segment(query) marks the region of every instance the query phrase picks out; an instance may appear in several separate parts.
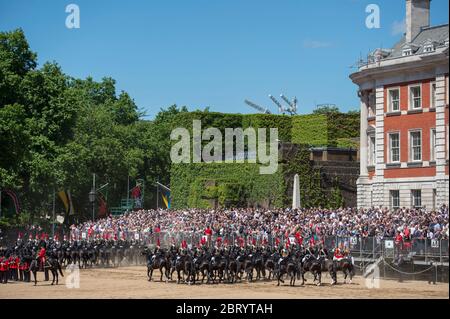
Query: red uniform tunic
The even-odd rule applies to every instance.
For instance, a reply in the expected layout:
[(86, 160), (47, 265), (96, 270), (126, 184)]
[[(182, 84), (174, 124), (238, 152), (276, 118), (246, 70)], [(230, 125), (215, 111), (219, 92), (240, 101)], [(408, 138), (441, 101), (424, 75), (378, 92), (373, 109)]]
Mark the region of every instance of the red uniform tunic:
[(0, 261), (0, 271), (4, 272), (9, 270), (9, 264), (8, 260), (4, 259), (3, 261)]
[(25, 271), (28, 270), (29, 266), (27, 262), (24, 262), (19, 265), (19, 270)]
[(8, 261), (10, 266), (10, 269), (17, 269), (18, 265), (16, 263), (15, 258), (11, 257), (10, 257)]
[(45, 261), (45, 256), (46, 252), (45, 248), (41, 248), (41, 249), (38, 254), (39, 261), (42, 263), (46, 262)]
[(3, 257), (0, 257), (0, 272), (6, 271), (5, 262)]
[(342, 259), (344, 257), (340, 250), (341, 249), (336, 249), (334, 253), (334, 258), (338, 260)]

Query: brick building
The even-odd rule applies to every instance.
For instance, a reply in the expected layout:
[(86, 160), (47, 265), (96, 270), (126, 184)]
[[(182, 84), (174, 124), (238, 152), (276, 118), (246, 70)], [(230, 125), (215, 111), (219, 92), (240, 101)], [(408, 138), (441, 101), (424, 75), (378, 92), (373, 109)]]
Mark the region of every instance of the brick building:
[(361, 100), (360, 169), (360, 175), (357, 182), (357, 207), (381, 206), (393, 208), (402, 207), (422, 207), (433, 208), (449, 202), (449, 62), (449, 25), (430, 26), (430, 0), (406, 0), (406, 35), (391, 49), (376, 49), (365, 64), (361, 63), (359, 70), (349, 76), (359, 87), (358, 95)]

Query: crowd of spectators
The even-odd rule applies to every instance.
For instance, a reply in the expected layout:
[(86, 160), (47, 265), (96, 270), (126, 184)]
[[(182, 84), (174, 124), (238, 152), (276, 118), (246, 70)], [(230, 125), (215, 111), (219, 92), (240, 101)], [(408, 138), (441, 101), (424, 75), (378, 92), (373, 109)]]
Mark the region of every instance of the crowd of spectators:
[(349, 237), (361, 237), (392, 238), (399, 240), (426, 239), (449, 239), (449, 219), (448, 206), (443, 206), (436, 210), (412, 209), (405, 208), (394, 210), (383, 208), (361, 209), (350, 208), (332, 209), (315, 208), (309, 209), (225, 209), (209, 210), (195, 209), (173, 210), (141, 210), (130, 212), (118, 217), (110, 217), (71, 226), (71, 238), (76, 239), (81, 238), (134, 239), (136, 235), (145, 236), (161, 232), (175, 234), (185, 233), (189, 234), (245, 237), (250, 236), (278, 238), (291, 236), (320, 239), (328, 236)]

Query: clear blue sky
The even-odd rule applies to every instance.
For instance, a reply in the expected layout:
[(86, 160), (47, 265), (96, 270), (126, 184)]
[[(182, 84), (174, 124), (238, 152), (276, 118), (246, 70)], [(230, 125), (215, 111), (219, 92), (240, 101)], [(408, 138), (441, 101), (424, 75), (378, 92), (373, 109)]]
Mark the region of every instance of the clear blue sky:
[[(173, 104), (186, 105), (191, 110), (208, 106), (214, 111), (246, 113), (253, 111), (242, 102), (247, 98), (277, 111), (266, 95), (284, 93), (289, 96), (298, 96), (301, 114), (311, 112), (316, 104), (331, 103), (339, 105), (343, 111), (357, 108), (359, 104), (354, 86), (348, 76), (359, 57), (380, 46), (390, 47), (401, 38), (401, 24), (405, 15), (405, 0), (191, 0), (130, 0), (126, 1), (98, 0), (0, 0), (0, 31), (8, 31), (20, 27), (24, 30), (33, 50), (37, 52), (40, 65), (46, 61), (57, 61), (68, 75), (83, 78), (90, 76), (97, 80), (108, 75), (116, 80), (118, 89), (129, 92), (140, 108), (152, 118), (160, 108)], [(448, 23), (449, 0), (432, 0), (432, 25)], [(379, 4), (381, 11), (381, 29), (369, 29), (365, 28), (366, 6), (372, 3)], [(67, 15), (64, 8), (71, 3), (79, 5), (81, 13), (81, 29), (66, 29), (65, 22)]]

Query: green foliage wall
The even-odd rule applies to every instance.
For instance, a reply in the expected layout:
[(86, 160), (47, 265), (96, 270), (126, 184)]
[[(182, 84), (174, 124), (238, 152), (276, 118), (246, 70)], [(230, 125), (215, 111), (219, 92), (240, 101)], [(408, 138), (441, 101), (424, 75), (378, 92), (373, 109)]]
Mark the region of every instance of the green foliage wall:
[(350, 112), (348, 113), (335, 113), (327, 115), (327, 123), (328, 139), (329, 145), (333, 146), (358, 148), (358, 143), (354, 141), (359, 137), (360, 123), (360, 114), (356, 112)]
[[(309, 206), (337, 206), (340, 201), (338, 189), (334, 189), (332, 198), (328, 198), (321, 186), (321, 178), (320, 171), (313, 169), (309, 157), (309, 147), (314, 146), (358, 147), (354, 140), (359, 134), (359, 114), (318, 114), (291, 116), (286, 116), (259, 114), (246, 115), (203, 112), (178, 113), (174, 122), (179, 127), (185, 127), (192, 133), (192, 119), (202, 120), (202, 129), (213, 127), (219, 128), (224, 134), (225, 128), (278, 128), (280, 141), (302, 145), (298, 153), (284, 165), (280, 163), (278, 172), (274, 175), (259, 175), (258, 170), (259, 166), (255, 164), (180, 164), (171, 165), (171, 172), (172, 204), (174, 208), (195, 207), (206, 208), (211, 206), (214, 199), (221, 206), (236, 206), (255, 205), (259, 203), (276, 207), (285, 207), (290, 205), (289, 199), (292, 195), (292, 177), (298, 173), (300, 177), (302, 205)], [(205, 187), (205, 183), (215, 181), (218, 185)]]
[[(210, 207), (210, 199), (217, 199), (220, 205), (229, 206), (240, 206), (255, 205), (259, 203), (267, 202), (268, 206), (283, 207), (285, 200), (285, 187), (283, 171), (280, 165), (278, 172), (272, 175), (259, 175), (259, 165), (253, 164), (236, 164), (202, 163), (200, 164), (174, 164), (171, 168), (171, 188), (172, 204), (174, 208), (198, 207), (203, 208)], [(206, 183), (214, 181), (216, 186), (205, 187)]]
[(317, 114), (312, 114), (308, 115), (301, 115), (292, 117), (292, 137), (291, 142), (295, 144), (309, 145), (314, 146), (324, 146), (329, 145), (329, 139), (327, 119), (327, 115)]
[(282, 115), (258, 114), (251, 114), (249, 115), (242, 115), (242, 126), (245, 130), (245, 128), (252, 127), (256, 129), (261, 128), (267, 128), (267, 134), (269, 134), (269, 128), (278, 128), (278, 139), (284, 142), (290, 142), (292, 138), (292, 120), (290, 116)]

